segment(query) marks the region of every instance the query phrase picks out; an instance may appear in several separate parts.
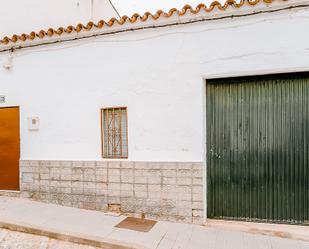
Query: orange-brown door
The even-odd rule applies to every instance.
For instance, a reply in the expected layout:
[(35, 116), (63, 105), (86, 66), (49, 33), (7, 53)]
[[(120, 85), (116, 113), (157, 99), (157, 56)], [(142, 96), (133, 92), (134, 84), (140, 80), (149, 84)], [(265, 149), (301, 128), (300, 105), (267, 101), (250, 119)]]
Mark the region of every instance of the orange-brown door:
[(19, 168), (20, 148), (19, 125), (19, 107), (10, 107), (8, 108), (0, 108), (0, 190), (19, 190)]

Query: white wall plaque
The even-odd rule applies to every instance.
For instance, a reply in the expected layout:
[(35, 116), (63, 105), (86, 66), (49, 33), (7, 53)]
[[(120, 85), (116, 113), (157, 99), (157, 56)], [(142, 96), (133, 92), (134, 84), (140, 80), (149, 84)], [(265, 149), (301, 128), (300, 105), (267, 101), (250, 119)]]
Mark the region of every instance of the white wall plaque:
[(38, 117), (32, 117), (28, 118), (28, 130), (31, 131), (38, 131), (40, 127), (40, 121)]
[(6, 101), (6, 96), (2, 95), (0, 95), (0, 103), (5, 103)]

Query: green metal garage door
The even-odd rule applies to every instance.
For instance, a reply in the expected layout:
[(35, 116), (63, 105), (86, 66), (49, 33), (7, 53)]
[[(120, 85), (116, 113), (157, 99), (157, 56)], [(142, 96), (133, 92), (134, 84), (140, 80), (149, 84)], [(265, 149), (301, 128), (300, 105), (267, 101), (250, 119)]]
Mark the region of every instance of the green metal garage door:
[(215, 218), (264, 221), (290, 223), (308, 223), (309, 217), (309, 82), (309, 73), (300, 73), (296, 74), (283, 74), (258, 77), (219, 79), (207, 81), (207, 168), (208, 173), (207, 187), (208, 217)]

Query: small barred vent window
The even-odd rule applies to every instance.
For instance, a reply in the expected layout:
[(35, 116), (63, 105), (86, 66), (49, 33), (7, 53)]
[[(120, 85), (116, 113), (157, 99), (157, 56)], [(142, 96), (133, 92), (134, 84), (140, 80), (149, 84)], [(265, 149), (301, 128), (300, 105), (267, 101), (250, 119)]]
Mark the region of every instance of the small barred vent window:
[(128, 158), (128, 149), (127, 118), (127, 108), (122, 107), (120, 108), (107, 108), (103, 109), (101, 114), (102, 118), (102, 140), (103, 158)]

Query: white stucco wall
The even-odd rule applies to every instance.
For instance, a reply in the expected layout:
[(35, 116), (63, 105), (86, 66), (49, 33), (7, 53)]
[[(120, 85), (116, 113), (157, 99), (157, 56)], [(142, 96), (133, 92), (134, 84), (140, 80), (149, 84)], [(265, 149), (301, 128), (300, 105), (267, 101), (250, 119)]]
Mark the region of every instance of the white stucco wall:
[(66, 27), (70, 25), (76, 25), (79, 23), (85, 24), (91, 20), (96, 21), (103, 19), (108, 20), (113, 17), (117, 17), (117, 13), (108, 0), (11, 0), (7, 1), (3, 0), (1, 2), (0, 15), (0, 23), (2, 24), (0, 30), (0, 37), (9, 36), (16, 34), (29, 33), (33, 31), (39, 31), (42, 29), (46, 30), (50, 28)]
[[(203, 79), (217, 75), (239, 75), (309, 70), (309, 9), (296, 10), (256, 15), (246, 17), (213, 21), (104, 36), (85, 40), (14, 51), (13, 67), (10, 71), (2, 68), (8, 57), (8, 53), (0, 53), (0, 95), (7, 95), (7, 103), (0, 106), (21, 106), (21, 159), (76, 160), (101, 160), (100, 115), (100, 107), (128, 106), (129, 147), (129, 160), (148, 161), (204, 161), (204, 90)], [(27, 117), (39, 116), (41, 124), (40, 131), (34, 132), (27, 131)]]

